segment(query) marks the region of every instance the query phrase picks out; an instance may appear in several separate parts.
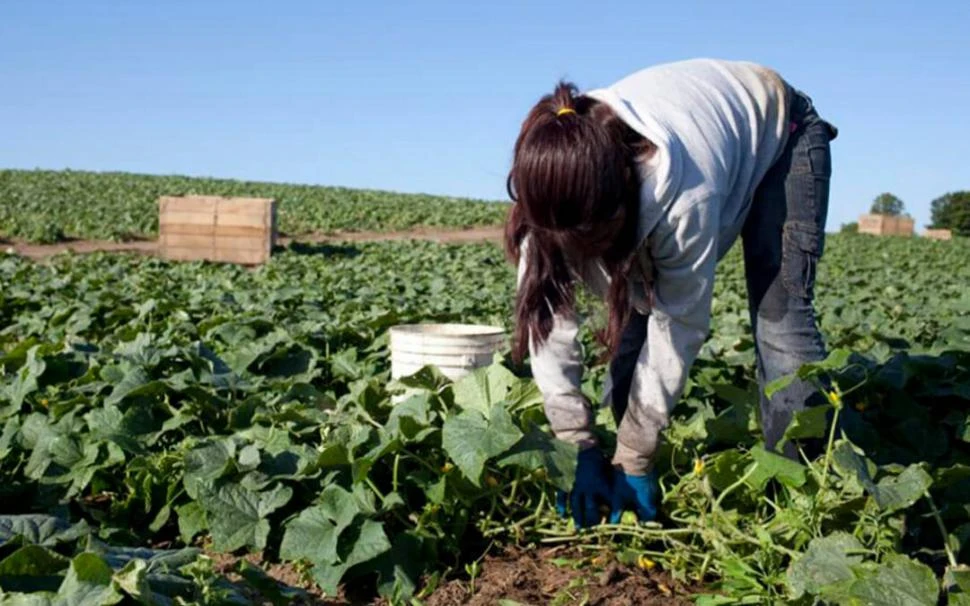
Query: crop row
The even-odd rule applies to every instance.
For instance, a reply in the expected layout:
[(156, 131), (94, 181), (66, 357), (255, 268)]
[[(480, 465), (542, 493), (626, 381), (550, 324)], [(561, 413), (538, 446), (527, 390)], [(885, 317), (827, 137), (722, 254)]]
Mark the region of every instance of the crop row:
[(67, 171), (40, 171), (0, 170), (0, 237), (42, 243), (54, 242), (68, 238), (120, 240), (153, 236), (158, 228), (157, 200), (160, 196), (207, 195), (273, 198), (278, 201), (280, 230), (289, 235), (343, 231), (395, 231), (421, 226), (458, 228), (502, 223), (506, 206), (500, 203), (418, 194), (407, 194), (348, 188), (268, 183), (222, 179)]

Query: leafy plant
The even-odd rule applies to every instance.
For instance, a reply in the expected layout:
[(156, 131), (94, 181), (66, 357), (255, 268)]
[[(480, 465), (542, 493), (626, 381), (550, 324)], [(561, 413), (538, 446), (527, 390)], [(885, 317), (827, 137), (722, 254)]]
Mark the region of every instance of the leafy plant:
[(98, 173), (78, 171), (42, 171), (0, 170), (0, 236), (40, 243), (51, 243), (70, 238), (126, 240), (153, 236), (158, 230), (158, 198), (162, 196), (197, 195), (264, 197), (278, 200), (279, 230), (288, 235), (345, 231), (392, 231), (421, 226), (454, 228), (501, 224), (507, 208), (505, 204), (448, 197), (331, 187), (175, 176), (158, 176), (123, 173)]
[[(453, 384), (430, 368), (392, 382), (390, 378), (386, 330), (394, 324), (421, 321), (467, 321), (507, 324), (515, 276), (496, 245), (446, 246), (423, 243), (370, 244), (311, 252), (294, 247), (257, 270), (111, 255), (59, 256), (45, 264), (0, 257), (0, 513), (33, 516), (56, 510), (59, 518), (0, 518), (0, 554), (13, 572), (28, 566), (37, 598), (52, 599), (73, 572), (72, 588), (103, 603), (136, 597), (141, 565), (112, 560), (112, 548), (163, 543), (231, 552), (260, 551), (268, 560), (297, 563), (329, 595), (351, 580), (400, 604), (444, 574), (479, 574), (475, 563), (497, 544), (569, 543), (620, 549), (708, 589), (698, 603), (934, 603), (943, 594), (954, 605), (965, 597), (970, 491), (970, 297), (965, 293), (967, 245), (831, 236), (819, 277), (818, 314), (833, 355), (800, 371), (825, 390), (827, 404), (798, 415), (785, 437), (822, 454), (791, 462), (759, 444), (758, 400), (740, 257), (734, 250), (720, 269), (714, 303), (715, 326), (696, 364), (659, 458), (664, 517), (658, 524), (603, 525), (581, 534), (554, 513), (552, 493), (570, 486), (575, 449), (550, 438), (538, 391), (525, 370), (502, 359)], [(178, 569), (179, 583), (198, 600), (232, 600), (237, 591), (212, 574), (211, 565), (198, 557)], [(589, 368), (583, 388), (595, 401), (605, 375), (589, 325), (580, 334)], [(613, 420), (603, 409), (598, 428), (609, 448)], [(152, 554), (136, 555), (148, 576)]]

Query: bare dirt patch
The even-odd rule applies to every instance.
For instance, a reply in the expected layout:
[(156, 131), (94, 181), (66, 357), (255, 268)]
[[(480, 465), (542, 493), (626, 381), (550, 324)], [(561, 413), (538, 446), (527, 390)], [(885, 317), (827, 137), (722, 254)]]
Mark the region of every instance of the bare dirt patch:
[[(693, 603), (690, 589), (678, 583), (662, 572), (649, 571), (619, 563), (612, 555), (605, 552), (595, 557), (585, 555), (573, 548), (558, 548), (523, 550), (514, 549), (486, 557), (474, 582), (468, 577), (448, 580), (422, 599), (424, 606), (494, 606), (501, 603), (510, 606), (536, 606), (553, 604), (559, 606), (686, 606)], [(304, 597), (291, 599), (288, 603), (310, 606), (389, 606), (385, 600), (357, 595), (345, 588), (337, 597), (326, 597), (292, 564), (263, 564), (258, 553), (240, 557), (209, 553), (217, 572), (234, 581), (239, 581), (238, 566), (243, 559), (260, 568), (284, 589), (299, 589), (305, 592)], [(254, 604), (273, 604), (270, 599), (253, 590), (247, 597)]]
[(536, 606), (550, 604), (561, 606), (583, 605), (588, 606), (684, 606), (694, 603), (688, 598), (690, 591), (661, 572), (651, 572), (619, 563), (614, 557), (605, 553), (591, 560), (573, 549), (563, 548), (511, 551), (484, 559), (480, 574), (472, 586), (468, 579), (450, 581), (437, 589), (424, 603), (428, 606), (492, 606), (505, 600), (509, 606)]

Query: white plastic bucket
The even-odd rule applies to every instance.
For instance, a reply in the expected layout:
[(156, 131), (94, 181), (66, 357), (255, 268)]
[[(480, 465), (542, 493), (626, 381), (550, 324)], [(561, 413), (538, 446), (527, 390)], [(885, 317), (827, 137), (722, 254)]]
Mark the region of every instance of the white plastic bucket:
[(394, 326), (390, 330), (391, 372), (393, 379), (408, 376), (428, 365), (436, 366), (443, 375), (454, 381), (481, 367), (491, 365), (495, 351), (500, 350), (505, 342), (506, 334), (503, 328), (484, 325), (454, 324), (416, 324)]

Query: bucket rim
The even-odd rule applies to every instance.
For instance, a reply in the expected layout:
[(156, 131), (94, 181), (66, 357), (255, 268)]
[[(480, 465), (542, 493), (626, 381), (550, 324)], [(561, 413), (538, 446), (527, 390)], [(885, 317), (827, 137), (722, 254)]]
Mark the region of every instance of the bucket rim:
[(503, 336), (507, 333), (503, 327), (491, 325), (458, 323), (417, 323), (391, 326), (390, 334), (431, 336), (442, 337), (464, 337), (487, 336)]

